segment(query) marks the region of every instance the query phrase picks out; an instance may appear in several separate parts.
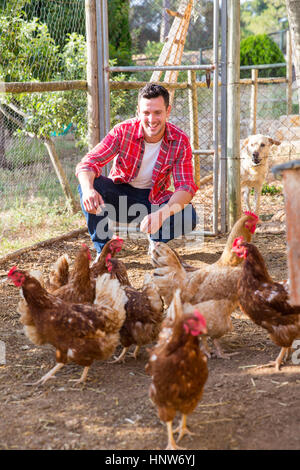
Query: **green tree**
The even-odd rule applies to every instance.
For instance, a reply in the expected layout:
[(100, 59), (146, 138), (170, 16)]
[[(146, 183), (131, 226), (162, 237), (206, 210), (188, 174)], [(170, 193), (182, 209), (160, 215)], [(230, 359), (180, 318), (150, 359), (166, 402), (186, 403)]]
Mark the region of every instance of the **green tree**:
[(8, 4), (9, 10), (0, 12), (0, 58), (0, 76), (2, 81), (22, 81), (35, 80), (46, 81), (50, 79), (54, 69), (56, 69), (59, 60), (57, 55), (58, 49), (50, 35), (47, 26), (38, 22), (36, 18), (30, 21), (25, 20), (21, 11), (15, 10), (12, 16), (10, 6)]
[(143, 52), (148, 41), (160, 42), (160, 28), (162, 17), (162, 0), (143, 0), (142, 2), (138, 0), (134, 0), (131, 2), (130, 15), (130, 30), (133, 38), (134, 50), (135, 53), (139, 53)]
[(241, 3), (241, 37), (244, 38), (250, 35), (259, 34), (269, 34), (273, 32), (281, 30), (284, 25), (279, 21), (287, 17), (286, 3), (285, 0), (249, 0)]
[(117, 59), (117, 65), (127, 65), (131, 63), (131, 37), (129, 23), (129, 12), (130, 8), (129, 4), (129, 0), (108, 0), (108, 17), (109, 39), (109, 54), (111, 59)]
[[(55, 39), (56, 43), (62, 51), (70, 34), (74, 32), (85, 37), (85, 0), (75, 0), (71, 2), (54, 2), (51, 0), (37, 0), (25, 5), (23, 11), (29, 19), (38, 18), (41, 23), (47, 24), (51, 37)], [(128, 65), (131, 60), (131, 38), (129, 26), (129, 0), (108, 0), (108, 17), (109, 39), (109, 54), (111, 59), (117, 59), (118, 65)]]
[(50, 0), (35, 0), (25, 4), (23, 10), (23, 12), (30, 21), (34, 18), (38, 18), (39, 22), (47, 25), (49, 33), (61, 50), (62, 50), (69, 34), (75, 32), (84, 36), (85, 34), (85, 4), (84, 0), (66, 1), (61, 1), (57, 2)]

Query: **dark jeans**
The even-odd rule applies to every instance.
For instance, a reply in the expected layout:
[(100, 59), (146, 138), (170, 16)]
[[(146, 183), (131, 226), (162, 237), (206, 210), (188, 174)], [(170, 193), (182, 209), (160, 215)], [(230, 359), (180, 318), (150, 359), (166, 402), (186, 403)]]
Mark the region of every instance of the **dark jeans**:
[[(108, 219), (123, 223), (129, 223), (135, 221), (135, 224), (141, 222), (146, 215), (159, 209), (160, 205), (151, 205), (149, 198), (150, 189), (143, 189), (135, 188), (130, 185), (125, 183), (115, 184), (111, 179), (104, 176), (94, 179), (94, 187), (98, 193), (102, 196), (105, 206), (100, 215), (90, 214), (83, 208), (81, 185), (77, 186), (80, 197), (81, 207), (87, 222), (88, 230), (97, 252), (101, 251), (106, 242), (112, 238), (113, 234), (108, 226)], [(196, 212), (192, 204), (188, 204), (182, 211), (169, 217), (158, 231), (150, 236), (152, 240), (156, 241), (167, 242), (190, 232), (195, 228), (197, 221)]]

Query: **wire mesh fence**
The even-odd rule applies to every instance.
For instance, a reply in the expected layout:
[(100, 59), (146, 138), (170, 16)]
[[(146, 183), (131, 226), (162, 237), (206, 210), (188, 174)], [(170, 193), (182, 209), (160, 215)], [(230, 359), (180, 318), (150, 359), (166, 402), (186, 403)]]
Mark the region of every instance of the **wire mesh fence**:
[[(298, 95), (295, 80), (292, 85), (291, 104), (291, 113), (288, 112), (287, 87), (287, 83), (278, 83), (258, 84), (257, 104), (255, 116), (256, 122), (255, 133), (265, 134), (282, 142), (282, 145), (277, 149), (278, 157), (283, 161), (295, 158), (296, 153), (299, 155), (300, 141), (300, 131), (299, 108)], [(242, 140), (252, 133), (251, 104), (251, 86), (241, 83), (240, 91), (241, 95), (240, 122), (240, 134)]]
[[(52, 200), (63, 198), (63, 193), (45, 143), (45, 135), (53, 141), (73, 195), (77, 199), (75, 171), (75, 166), (87, 149), (87, 98), (85, 89), (59, 92), (24, 93), (6, 94), (5, 84), (13, 82), (58, 82), (62, 80), (86, 80), (85, 0), (35, 0), (1, 0), (0, 7), (0, 211), (11, 207), (16, 199), (45, 198)], [(123, 5), (129, 7), (130, 59), (124, 58), (122, 41), (110, 50), (110, 59), (117, 57), (124, 60), (123, 65), (151, 65), (156, 63), (175, 17), (165, 13), (166, 9), (177, 11), (181, 0), (124, 0)], [(258, 84), (256, 132), (270, 135), (287, 143), (280, 155), (285, 159), (294, 158), (293, 150), (300, 140), (299, 123), (296, 118), (287, 117), (288, 113), (296, 116), (299, 112), (296, 88), (292, 89), (292, 111), (287, 113), (286, 83)], [(212, 63), (213, 21), (213, 1), (200, 1), (193, 4), (181, 65)], [(197, 71), (197, 81), (204, 85), (197, 87), (199, 149), (213, 149), (213, 83), (208, 89), (204, 72)], [(137, 90), (111, 90), (111, 126), (136, 114)], [(175, 91), (170, 121), (177, 125), (191, 137), (192, 129), (188, 91), (187, 87)], [(241, 138), (245, 138), (251, 131), (251, 86), (241, 84)], [(137, 72), (109, 76), (112, 81), (121, 80), (145, 82), (151, 78), (151, 72)], [(200, 158), (200, 177), (212, 173), (213, 159), (212, 155), (204, 155)], [(109, 23), (120, 20), (114, 1), (108, 0)], [(187, 82), (187, 72), (179, 72), (177, 80), (179, 84)], [(110, 27), (110, 43), (116, 40), (114, 28)]]

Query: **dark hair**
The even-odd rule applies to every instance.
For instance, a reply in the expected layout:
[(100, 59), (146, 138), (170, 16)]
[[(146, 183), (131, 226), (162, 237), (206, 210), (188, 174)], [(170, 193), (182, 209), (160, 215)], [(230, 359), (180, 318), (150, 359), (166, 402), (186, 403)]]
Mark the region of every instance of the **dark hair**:
[(160, 85), (153, 83), (149, 83), (139, 90), (138, 97), (138, 102), (140, 102), (140, 99), (143, 98), (149, 99), (154, 98), (158, 98), (156, 97), (162, 96), (164, 100), (166, 108), (168, 108), (170, 99), (169, 98), (169, 94), (168, 90), (161, 85)]

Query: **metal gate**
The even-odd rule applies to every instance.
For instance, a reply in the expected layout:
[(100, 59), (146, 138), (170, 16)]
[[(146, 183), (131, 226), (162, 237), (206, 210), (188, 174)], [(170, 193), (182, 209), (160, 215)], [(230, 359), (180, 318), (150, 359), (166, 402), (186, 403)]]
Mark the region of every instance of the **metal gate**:
[[(174, 71), (194, 73), (200, 72), (208, 74), (212, 73), (212, 111), (211, 115), (212, 133), (212, 145), (208, 146), (196, 145), (191, 137), (194, 159), (200, 161), (212, 155), (213, 186), (212, 209), (212, 223), (210, 229), (204, 231), (204, 235), (216, 235), (219, 231), (219, 221), (221, 231), (226, 232), (226, 136), (227, 130), (226, 109), (227, 79), (226, 69), (227, 61), (227, 0), (214, 0), (213, 17), (213, 33), (212, 60), (205, 65), (148, 65), (126, 66), (109, 66), (107, 26), (108, 13), (106, 0), (96, 3), (97, 13), (98, 74), (99, 94), (99, 109), (105, 110), (100, 121), (100, 138), (104, 137), (112, 125), (109, 109), (110, 96), (113, 90), (135, 90), (144, 84), (145, 80), (137, 80), (136, 87), (133, 81), (127, 79), (123, 86), (120, 82), (114, 84), (113, 74), (119, 73), (130, 74), (145, 74), (149, 77), (155, 76), (155, 73), (161, 72), (170, 73)], [(186, 83), (186, 90), (192, 92), (193, 85), (190, 81)], [(198, 82), (195, 86), (196, 89), (205, 85)], [(183, 89), (182, 81), (179, 86)], [(221, 40), (221, 47), (219, 43), (219, 36)], [(162, 81), (163, 85), (169, 86)]]

